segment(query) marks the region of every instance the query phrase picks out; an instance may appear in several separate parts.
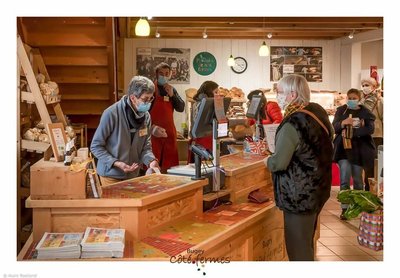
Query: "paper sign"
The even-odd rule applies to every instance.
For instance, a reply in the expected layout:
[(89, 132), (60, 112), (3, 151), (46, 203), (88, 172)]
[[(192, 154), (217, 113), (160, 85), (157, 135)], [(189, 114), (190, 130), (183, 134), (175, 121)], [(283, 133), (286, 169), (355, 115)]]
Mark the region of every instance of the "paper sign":
[(275, 139), (276, 131), (279, 125), (280, 124), (266, 124), (268, 125), (263, 125), (267, 142), (268, 148), (271, 153), (274, 153), (275, 151)]

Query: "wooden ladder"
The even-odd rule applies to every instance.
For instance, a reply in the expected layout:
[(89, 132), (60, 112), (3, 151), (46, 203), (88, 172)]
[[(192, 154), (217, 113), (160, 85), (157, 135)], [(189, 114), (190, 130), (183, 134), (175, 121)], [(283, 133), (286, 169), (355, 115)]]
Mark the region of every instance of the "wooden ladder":
[[(45, 80), (50, 82), (50, 78), (39, 50), (26, 45), (24, 45), (21, 38), (18, 34), (17, 41), (17, 46), (18, 68), (22, 68), (28, 83), (29, 90), (25, 91), (21, 91), (18, 83), (18, 94), (20, 94), (20, 100), (29, 103), (34, 103), (36, 106), (42, 121), (45, 126), (52, 123), (47, 107), (47, 105), (51, 105), (53, 108), (57, 118), (57, 121), (63, 123), (64, 127), (67, 125), (66, 119), (61, 108), (60, 101), (60, 95), (56, 96), (42, 96), (39, 86), (36, 79), (36, 75), (39, 73), (45, 75)], [(52, 149), (49, 143), (32, 141), (23, 139), (21, 141), (21, 149), (25, 149), (29, 151), (35, 151), (39, 153), (44, 153), (44, 160), (49, 160), (52, 154)], [(31, 63), (27, 53), (29, 52), (31, 56), (32, 63)]]

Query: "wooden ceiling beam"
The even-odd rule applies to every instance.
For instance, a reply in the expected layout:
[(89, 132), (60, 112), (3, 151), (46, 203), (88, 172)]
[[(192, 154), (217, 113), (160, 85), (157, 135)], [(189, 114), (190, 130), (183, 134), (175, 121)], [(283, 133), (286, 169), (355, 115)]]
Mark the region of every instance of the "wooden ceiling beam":
[(237, 28), (253, 28), (274, 29), (278, 29), (309, 28), (315, 28), (317, 27), (321, 29), (328, 28), (337, 28), (360, 29), (365, 29), (369, 28), (374, 29), (380, 28), (383, 26), (379, 23), (357, 23), (353, 24), (347, 23), (338, 25), (334, 23), (269, 23), (264, 25), (264, 27), (262, 23), (238, 23), (231, 25), (224, 23), (211, 23), (207, 25), (203, 23), (193, 22), (188, 22), (184, 24), (182, 22), (178, 23), (172, 22), (164, 22), (159, 24), (155, 22), (150, 22), (150, 26), (154, 28), (158, 27), (161, 28), (177, 28), (181, 26), (185, 26), (187, 28), (226, 28), (234, 29)]
[(34, 25), (105, 25), (105, 17), (24, 17), (22, 18), (23, 24), (24, 24), (28, 27)]
[[(237, 23), (259, 23), (263, 24), (272, 23), (286, 23), (290, 24), (297, 23), (331, 23), (340, 24), (367, 23), (383, 23), (383, 17), (271, 17), (265, 16), (267, 17), (154, 17), (149, 21), (151, 25), (152, 22), (160, 23), (167, 22), (173, 22), (177, 23), (181, 22), (198, 23), (230, 23), (228, 22)], [(137, 16), (136, 18), (131, 19), (136, 23), (139, 18)]]

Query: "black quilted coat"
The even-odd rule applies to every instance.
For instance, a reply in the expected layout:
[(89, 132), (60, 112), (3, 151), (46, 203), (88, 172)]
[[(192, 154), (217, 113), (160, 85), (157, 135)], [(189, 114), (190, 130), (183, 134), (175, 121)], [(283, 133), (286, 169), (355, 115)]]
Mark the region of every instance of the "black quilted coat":
[(273, 172), (273, 179), (275, 199), (276, 205), (282, 210), (289, 212), (303, 214), (308, 214), (314, 212), (319, 213), (325, 203), (328, 199), (330, 195), (332, 176), (332, 166), (333, 147), (332, 143), (333, 129), (326, 112), (321, 106), (315, 103), (311, 103), (303, 109), (313, 112), (328, 129), (329, 135), (325, 131), (318, 122), (309, 115), (301, 112), (295, 112), (284, 119), (278, 128), (276, 135), (285, 123), (289, 123), (294, 126), (300, 139), (299, 144), (286, 170)]

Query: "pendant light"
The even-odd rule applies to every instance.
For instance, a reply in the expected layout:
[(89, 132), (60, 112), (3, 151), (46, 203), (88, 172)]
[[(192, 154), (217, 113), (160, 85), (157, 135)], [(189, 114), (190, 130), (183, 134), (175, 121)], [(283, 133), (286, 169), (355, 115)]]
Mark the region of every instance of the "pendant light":
[[(264, 57), (269, 56), (270, 52), (268, 46), (266, 44), (265, 39), (259, 49), (259, 56), (260, 56)], [(264, 32), (265, 24), (264, 17), (263, 18), (263, 34)]]
[(235, 61), (233, 56), (232, 53), (232, 38), (230, 41), (231, 50), (231, 54), (227, 62), (227, 64), (230, 68), (231, 67), (235, 65)]
[(259, 49), (259, 56), (265, 57), (269, 56), (270, 52), (268, 46), (267, 46), (265, 41), (263, 41), (263, 42)]
[(136, 24), (135, 29), (135, 35), (138, 36), (149, 36), (150, 34), (150, 26), (146, 18), (142, 17), (141, 17)]
[(227, 64), (230, 68), (231, 67), (235, 65), (235, 61), (233, 55), (231, 54), (227, 62)]

